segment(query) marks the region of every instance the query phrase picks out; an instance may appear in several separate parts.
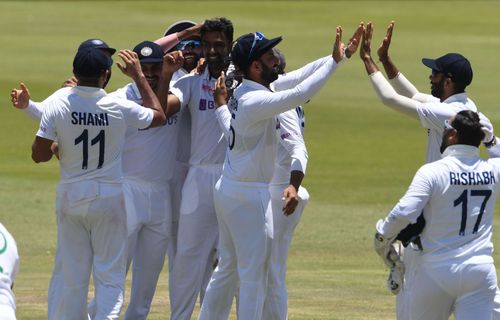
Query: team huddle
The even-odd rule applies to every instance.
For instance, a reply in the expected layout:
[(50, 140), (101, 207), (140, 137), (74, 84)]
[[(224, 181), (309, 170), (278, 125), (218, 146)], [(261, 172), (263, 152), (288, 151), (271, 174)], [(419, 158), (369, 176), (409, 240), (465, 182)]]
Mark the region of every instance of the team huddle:
[[(168, 256), (170, 319), (191, 319), (198, 298), (201, 307), (198, 319), (227, 319), (235, 300), (239, 320), (288, 319), (286, 262), (292, 237), (310, 195), (301, 185), (309, 161), (303, 135), (305, 123), (303, 106), (324, 86), (337, 69), (353, 57), (357, 50), (380, 102), (415, 119), (428, 131), (427, 164), (420, 168), (405, 195), (388, 215), (376, 223), (375, 250), (389, 268), (388, 288), (397, 296), (397, 319), (448, 319), (453, 312), (456, 319), (500, 319), (500, 293), (492, 257), (493, 247), (491, 240), (494, 206), (500, 185), (500, 150), (489, 119), (480, 112), (464, 91), (472, 80), (472, 68), (467, 58), (453, 52), (436, 59), (421, 60), (430, 70), (431, 96), (418, 91), (397, 68), (388, 53), (395, 23), (391, 23), (377, 53), (388, 78), (380, 72), (371, 55), (372, 24), (360, 23), (347, 43), (342, 43), (343, 29), (337, 26), (332, 52), (296, 70), (287, 73), (285, 55), (275, 47), (283, 40), (279, 37), (269, 39), (259, 32), (242, 35), (233, 42), (233, 25), (227, 18), (214, 18), (199, 24), (186, 20), (173, 23), (159, 40), (139, 42), (132, 50), (119, 50), (117, 67), (133, 81), (110, 94), (103, 90), (110, 80), (115, 50), (99, 38), (82, 41), (73, 60), (73, 77), (64, 82), (63, 87), (41, 102), (32, 101), (26, 84), (11, 91), (12, 104), (41, 123), (32, 146), (32, 158), (36, 163), (48, 161), (56, 155), (61, 169), (56, 196), (57, 248), (48, 295), (48, 319), (118, 319), (123, 305), (125, 281), (129, 268), (133, 276), (124, 319), (147, 319), (164, 260)], [(15, 302), (12, 287), (19, 263), (14, 240), (0, 222), (0, 319), (15, 319)], [(490, 160), (479, 158), (479, 144), (486, 146)], [(87, 302), (91, 274), (96, 294)]]

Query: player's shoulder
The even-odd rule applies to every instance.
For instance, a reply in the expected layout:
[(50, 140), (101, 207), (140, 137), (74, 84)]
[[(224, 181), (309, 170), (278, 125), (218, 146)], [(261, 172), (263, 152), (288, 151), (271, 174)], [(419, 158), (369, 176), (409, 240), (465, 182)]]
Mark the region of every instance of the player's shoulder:
[(111, 94), (107, 94), (98, 101), (98, 105), (101, 107), (111, 111), (112, 110), (127, 110), (139, 107), (143, 108), (139, 105), (139, 104), (120, 95)]

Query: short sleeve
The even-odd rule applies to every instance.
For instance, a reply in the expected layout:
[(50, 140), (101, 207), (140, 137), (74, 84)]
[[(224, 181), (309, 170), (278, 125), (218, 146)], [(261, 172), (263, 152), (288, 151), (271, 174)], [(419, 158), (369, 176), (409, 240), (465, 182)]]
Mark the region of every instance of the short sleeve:
[(150, 108), (144, 107), (134, 102), (127, 100), (123, 100), (119, 102), (123, 107), (123, 113), (125, 121), (128, 126), (134, 127), (140, 129), (148, 128), (153, 120), (154, 115), (154, 111)]
[(187, 75), (177, 80), (174, 85), (170, 88), (170, 92), (178, 98), (180, 102), (180, 108), (182, 109), (189, 103), (189, 99), (191, 95), (191, 84), (193, 77), (192, 75)]
[(57, 139), (57, 135), (55, 123), (55, 105), (48, 103), (44, 109), (42, 115), (38, 131), (36, 135), (40, 137), (48, 139), (53, 141)]

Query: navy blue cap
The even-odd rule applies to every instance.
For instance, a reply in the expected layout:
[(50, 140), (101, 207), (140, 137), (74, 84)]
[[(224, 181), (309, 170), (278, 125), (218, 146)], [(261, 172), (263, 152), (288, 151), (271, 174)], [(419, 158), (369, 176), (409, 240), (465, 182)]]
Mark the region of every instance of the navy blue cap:
[(79, 45), (78, 50), (79, 51), (83, 49), (90, 48), (96, 48), (104, 50), (108, 52), (112, 55), (116, 52), (116, 49), (109, 47), (107, 43), (100, 39), (89, 39), (85, 41), (84, 41)]
[(85, 48), (78, 51), (73, 61), (73, 71), (76, 76), (80, 76), (93, 78), (97, 78), (106, 70), (110, 69), (113, 63), (112, 59), (98, 48), (94, 48)]
[(157, 44), (153, 42), (149, 41), (143, 41), (134, 47), (133, 51), (137, 54), (141, 63), (163, 63), (163, 51), (161, 47)]
[(466, 86), (472, 82), (473, 74), (470, 62), (466, 58), (460, 54), (456, 53), (449, 53), (436, 59), (423, 58), (422, 63), (433, 70), (447, 75), (455, 82), (463, 84)]
[(274, 47), (282, 41), (282, 36), (271, 39), (265, 38), (263, 34), (259, 32), (242, 35), (237, 39), (232, 49), (231, 53), (231, 57), (234, 64), (241, 70), (246, 69), (253, 61), (258, 59), (266, 52)]

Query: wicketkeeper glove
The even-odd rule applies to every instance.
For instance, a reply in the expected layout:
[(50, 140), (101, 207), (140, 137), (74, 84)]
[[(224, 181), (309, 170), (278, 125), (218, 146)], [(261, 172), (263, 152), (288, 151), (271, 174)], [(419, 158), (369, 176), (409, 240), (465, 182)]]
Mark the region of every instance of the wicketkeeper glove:
[[(395, 237), (387, 238), (383, 235), (377, 231), (376, 231), (374, 239), (374, 248), (377, 253), (382, 259), (387, 266), (391, 268), (396, 260), (399, 260), (399, 255), (396, 251), (393, 245), (392, 245), (395, 240)], [(379, 221), (377, 224), (381, 222)]]
[(489, 119), (480, 112), (479, 113), (480, 123), (482, 127), (482, 131), (484, 132), (485, 136), (483, 140), (483, 143), (487, 144), (494, 140), (495, 138), (493, 126)]
[(405, 267), (403, 261), (398, 260), (394, 263), (393, 267), (391, 267), (388, 279), (387, 280), (387, 287), (389, 291), (395, 295), (399, 293), (403, 286), (404, 282), (404, 277)]

